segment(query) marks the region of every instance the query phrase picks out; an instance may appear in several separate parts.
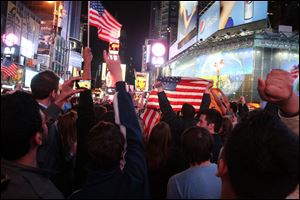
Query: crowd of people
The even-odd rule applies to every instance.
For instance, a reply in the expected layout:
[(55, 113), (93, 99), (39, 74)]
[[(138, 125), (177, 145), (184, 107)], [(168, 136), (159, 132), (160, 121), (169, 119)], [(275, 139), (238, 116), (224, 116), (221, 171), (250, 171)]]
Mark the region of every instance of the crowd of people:
[[(221, 99), (210, 82), (207, 87), (202, 99), (200, 110), (197, 113), (193, 106), (187, 103), (183, 105), (180, 114), (174, 112), (160, 82), (155, 83), (158, 94), (161, 116), (161, 121), (152, 128), (150, 135), (146, 137), (139, 117), (140, 111), (135, 109), (132, 96), (126, 91), (126, 84), (122, 80), (120, 60), (113, 58), (104, 51), (103, 56), (112, 77), (112, 81), (116, 88), (116, 92), (113, 102), (104, 101), (98, 104), (93, 101), (91, 89), (73, 89), (74, 82), (81, 79), (91, 81), (91, 62), (93, 57), (89, 48), (83, 50), (84, 70), (82, 77), (72, 78), (59, 87), (59, 78), (53, 71), (42, 71), (31, 80), (31, 92), (15, 91), (1, 95), (1, 198), (42, 198), (61, 199), (65, 198), (78, 199), (103, 198), (166, 198), (170, 199), (221, 198), (299, 198), (299, 99), (293, 91), (291, 74), (281, 70), (272, 70), (265, 80), (259, 79), (257, 89), (262, 100), (268, 102), (266, 108), (249, 111), (244, 96), (238, 102), (229, 102), (224, 95)], [(219, 108), (210, 108), (211, 101), (215, 101)], [(79, 94), (79, 99), (73, 98), (74, 94)]]

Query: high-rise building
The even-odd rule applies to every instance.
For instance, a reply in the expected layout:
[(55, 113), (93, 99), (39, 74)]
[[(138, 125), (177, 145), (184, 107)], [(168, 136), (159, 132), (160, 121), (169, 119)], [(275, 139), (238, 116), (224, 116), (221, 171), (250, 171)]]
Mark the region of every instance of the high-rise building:
[(177, 35), (178, 10), (179, 5), (178, 1), (152, 1), (151, 4), (151, 9), (149, 38), (152, 39), (165, 39), (168, 43), (169, 44), (176, 39)]
[(56, 1), (51, 3), (44, 1), (29, 1), (25, 2), (28, 7), (41, 18), (41, 31), (38, 55), (39, 63), (41, 70), (50, 69), (54, 71), (64, 79), (67, 79), (71, 74), (73, 67), (81, 67), (81, 48), (82, 44), (80, 38), (80, 27), (81, 1)]

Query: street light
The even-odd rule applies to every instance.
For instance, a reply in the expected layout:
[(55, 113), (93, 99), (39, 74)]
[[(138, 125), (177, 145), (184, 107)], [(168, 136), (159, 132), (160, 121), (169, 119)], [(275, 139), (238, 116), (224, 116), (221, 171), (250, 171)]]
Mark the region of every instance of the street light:
[(219, 63), (215, 62), (214, 64), (214, 68), (216, 68), (217, 72), (217, 88), (220, 88), (221, 87), (220, 80), (220, 71), (224, 66), (224, 61), (222, 58)]

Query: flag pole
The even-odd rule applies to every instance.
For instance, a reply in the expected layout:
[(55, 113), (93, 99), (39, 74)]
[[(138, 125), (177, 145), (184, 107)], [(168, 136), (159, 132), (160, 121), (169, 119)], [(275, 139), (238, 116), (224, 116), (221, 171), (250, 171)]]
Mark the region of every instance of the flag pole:
[(89, 15), (90, 7), (90, 1), (88, 1), (88, 19), (87, 34), (87, 46), (89, 49), (90, 39), (90, 26), (89, 22), (90, 16), (89, 17), (90, 13)]

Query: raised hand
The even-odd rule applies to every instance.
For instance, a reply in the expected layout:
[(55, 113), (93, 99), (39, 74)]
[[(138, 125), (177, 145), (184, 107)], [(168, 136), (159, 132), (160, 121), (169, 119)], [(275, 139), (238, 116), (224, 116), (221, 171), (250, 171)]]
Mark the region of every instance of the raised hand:
[(121, 64), (120, 60), (119, 55), (109, 55), (104, 49), (103, 54), (103, 56), (109, 70), (112, 78), (113, 86), (116, 82), (121, 81), (122, 81), (122, 77)]
[(278, 105), (279, 107), (283, 112), (292, 114), (293, 113), (297, 113), (299, 110), (299, 98), (294, 94), (293, 89), (293, 81), (292, 77), (290, 73), (282, 70), (277, 69), (273, 69), (267, 76), (266, 80), (258, 79), (258, 88), (257, 88), (260, 96), (262, 100), (270, 102), (270, 103)]
[(74, 83), (76, 81), (82, 79), (79, 77), (74, 77), (64, 82), (64, 83), (61, 87), (61, 91), (59, 95), (57, 96), (55, 100), (55, 104), (61, 107), (62, 107), (64, 103), (68, 98), (77, 93), (83, 92), (86, 89), (73, 89)]
[(84, 67), (83, 74), (82, 76), (83, 80), (91, 80), (91, 64), (93, 57), (92, 53), (90, 48), (86, 47), (85, 47), (83, 51)]

